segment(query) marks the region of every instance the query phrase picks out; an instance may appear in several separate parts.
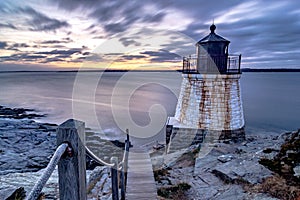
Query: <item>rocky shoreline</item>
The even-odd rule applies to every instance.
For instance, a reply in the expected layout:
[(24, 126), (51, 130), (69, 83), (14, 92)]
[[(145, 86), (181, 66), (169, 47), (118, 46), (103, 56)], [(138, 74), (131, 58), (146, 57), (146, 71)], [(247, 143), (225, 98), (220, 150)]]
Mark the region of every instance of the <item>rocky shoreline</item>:
[[(280, 134), (272, 133), (255, 133), (247, 136), (245, 141), (241, 143), (221, 143), (205, 144), (213, 147), (209, 154), (203, 157), (199, 157), (201, 149), (201, 145), (195, 145), (183, 152), (179, 152), (168, 155), (156, 155), (152, 157), (153, 165), (158, 169), (155, 174), (158, 190), (162, 200), (171, 199), (192, 199), (215, 200), (247, 199), (268, 200), (282, 199), (285, 200), (299, 200), (300, 196), (300, 176), (299, 172), (300, 160), (300, 130), (292, 132), (288, 132)], [(170, 192), (165, 192), (176, 186), (183, 183), (189, 185), (189, 189)]]
[(4, 119), (0, 119), (0, 175), (11, 173), (34, 172), (46, 167), (56, 147), (56, 130), (57, 126), (53, 124), (46, 124), (38, 123), (32, 120), (23, 119), (23, 120)]
[[(280, 134), (269, 132), (259, 132), (246, 135), (246, 140), (240, 143), (229, 142), (225, 143), (218, 142), (207, 144), (194, 145), (187, 149), (170, 154), (162, 154), (165, 150), (161, 149), (152, 153), (152, 160), (158, 192), (161, 200), (174, 199), (182, 199), (225, 200), (238, 199), (274, 200), (278, 199), (293, 200), (299, 200), (300, 190), (300, 142), (300, 130), (292, 132), (288, 132)], [(28, 193), (43, 172), (56, 148), (56, 131), (57, 125), (53, 124), (35, 122), (31, 119), (44, 117), (29, 109), (7, 108), (0, 106), (0, 199), (5, 199), (21, 186)], [(87, 158), (87, 173), (88, 199), (111, 199), (110, 177), (108, 168), (96, 165), (91, 159)], [(87, 145), (102, 158), (108, 161), (112, 155), (121, 156), (120, 148), (123, 144), (117, 141), (102, 140), (98, 135), (87, 129), (85, 135), (89, 138)], [(58, 182), (57, 171), (56, 169), (43, 190), (44, 199), (57, 199), (58, 189)], [(211, 145), (211, 151), (204, 157), (198, 156), (202, 145)], [(104, 148), (99, 149), (99, 145)]]
[[(23, 187), (28, 194), (35, 183), (42, 174), (44, 169), (47, 165), (56, 148), (56, 130), (58, 126), (56, 124), (40, 123), (32, 120), (47, 116), (45, 115), (37, 114), (34, 110), (21, 108), (9, 108), (0, 106), (0, 199), (5, 199), (17, 189)], [(112, 141), (104, 140), (88, 128), (86, 128), (87, 146), (97, 155), (108, 162), (111, 156), (116, 156), (121, 157), (123, 154), (123, 149), (124, 143), (117, 141)], [(89, 198), (93, 198), (102, 192), (92, 188), (96, 185), (105, 185), (106, 194), (102, 197), (107, 199), (111, 193), (107, 192), (109, 185), (108, 171), (102, 165), (102, 167), (87, 156), (87, 179), (90, 180), (88, 175), (93, 174), (91, 181)], [(58, 187), (58, 182), (57, 171), (56, 169), (47, 184), (42, 191), (46, 194), (45, 199), (57, 199)], [(94, 183), (98, 176), (98, 184)], [(99, 146), (103, 147), (99, 150)]]

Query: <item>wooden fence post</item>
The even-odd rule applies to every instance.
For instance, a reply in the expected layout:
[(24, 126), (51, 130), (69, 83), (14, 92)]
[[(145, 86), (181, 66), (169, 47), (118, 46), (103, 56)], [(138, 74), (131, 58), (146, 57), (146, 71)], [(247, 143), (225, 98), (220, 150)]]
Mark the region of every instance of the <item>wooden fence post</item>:
[(118, 171), (118, 158), (116, 157), (112, 157), (110, 161), (111, 161), (112, 165), (113, 163), (114, 165), (115, 166), (111, 167), (111, 175), (112, 191), (112, 200), (119, 200), (119, 188)]
[(126, 193), (124, 192), (126, 192), (126, 188), (124, 187), (126, 187), (125, 182), (125, 176), (124, 172), (125, 174), (124, 169), (124, 163), (122, 163), (122, 168), (120, 172), (120, 180), (121, 196), (121, 200), (125, 200)]
[(125, 178), (124, 176), (125, 182), (125, 192), (127, 187), (127, 182), (128, 166), (128, 162), (129, 150), (131, 143), (129, 137), (129, 131), (128, 129), (126, 130), (127, 134), (127, 139), (126, 141), (127, 145), (125, 151), (127, 151), (127, 153), (125, 155), (124, 171), (124, 174)]
[(57, 146), (64, 142), (66, 142), (71, 146), (72, 150), (71, 154), (63, 156), (59, 162), (58, 166), (59, 180), (59, 187), (60, 199), (67, 200), (87, 200), (86, 189), (86, 153), (84, 143), (85, 145), (85, 123), (77, 120), (69, 119), (58, 127), (57, 134)]

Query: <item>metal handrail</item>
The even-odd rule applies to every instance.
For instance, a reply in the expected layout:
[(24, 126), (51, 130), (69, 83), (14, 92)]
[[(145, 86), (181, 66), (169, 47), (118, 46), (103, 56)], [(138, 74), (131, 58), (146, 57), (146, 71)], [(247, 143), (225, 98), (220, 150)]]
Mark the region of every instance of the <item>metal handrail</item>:
[(30, 193), (26, 200), (36, 200), (39, 196), (44, 186), (50, 177), (59, 161), (68, 148), (72, 148), (66, 143), (62, 143), (56, 150), (46, 168), (40, 179), (36, 183)]
[[(185, 73), (197, 73), (214, 72), (218, 72), (216, 67), (220, 66), (221, 68), (219, 69), (221, 73), (240, 73), (241, 59), (241, 55), (231, 54), (227, 54), (229, 55), (221, 55), (223, 56), (215, 55), (201, 55), (197, 57), (198, 56), (192, 55), (194, 56), (183, 57), (183, 65), (182, 72)], [(199, 70), (196, 66), (200, 64), (201, 68)], [(200, 71), (203, 70), (205, 71)]]

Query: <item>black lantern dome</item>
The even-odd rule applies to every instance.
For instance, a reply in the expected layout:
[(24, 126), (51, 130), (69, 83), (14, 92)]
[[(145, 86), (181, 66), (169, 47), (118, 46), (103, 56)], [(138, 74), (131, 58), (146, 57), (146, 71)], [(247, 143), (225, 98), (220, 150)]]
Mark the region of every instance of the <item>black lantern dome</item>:
[[(198, 71), (207, 72), (213, 71), (221, 73), (225, 73), (226, 72), (228, 52), (228, 45), (231, 42), (220, 36), (215, 33), (216, 27), (213, 23), (210, 27), (210, 34), (205, 37), (196, 43), (197, 48), (198, 66)], [(208, 66), (207, 59), (203, 62), (205, 58), (210, 57), (214, 62), (214, 63), (210, 62)], [(218, 71), (214, 68), (218, 67)]]
[(228, 50), (230, 41), (215, 33), (216, 29), (216, 24), (211, 24), (210, 29), (211, 33), (200, 40), (196, 43), (196, 48), (197, 52), (195, 57), (183, 57), (183, 73), (204, 73), (208, 74), (213, 73), (213, 74), (217, 73), (224, 74), (237, 74), (241, 73), (240, 69), (241, 59), (241, 55), (230, 55), (229, 57)]

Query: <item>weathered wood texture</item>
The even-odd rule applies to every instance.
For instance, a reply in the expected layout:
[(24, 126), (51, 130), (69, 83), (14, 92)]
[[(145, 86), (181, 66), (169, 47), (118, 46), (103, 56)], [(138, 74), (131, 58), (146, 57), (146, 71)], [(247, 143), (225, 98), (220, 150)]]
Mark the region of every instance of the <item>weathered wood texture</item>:
[(123, 168), (120, 172), (120, 182), (121, 196), (121, 200), (125, 200), (126, 194), (126, 190), (125, 177)]
[(128, 169), (126, 195), (126, 199), (131, 200), (139, 200), (143, 199), (152, 200), (156, 200), (157, 198), (157, 190), (155, 182), (154, 177), (151, 160), (149, 154), (141, 149), (137, 150), (138, 149), (132, 149), (134, 150), (130, 150), (128, 164)]
[(60, 199), (67, 200), (86, 200), (87, 197), (86, 192), (86, 163), (85, 156), (86, 153), (84, 143), (85, 145), (85, 123), (77, 120), (69, 119), (58, 127), (57, 134), (57, 146), (66, 141), (72, 148), (72, 155), (71, 157), (67, 155), (63, 156), (58, 165), (59, 183)]
[(112, 191), (112, 200), (119, 200), (119, 187), (118, 170), (118, 158), (116, 157), (112, 157), (111, 159), (111, 163), (115, 164), (113, 165), (115, 166), (111, 167), (111, 175)]
[(126, 194), (127, 178), (128, 162), (129, 150), (130, 146), (129, 133), (128, 129), (126, 130), (127, 134), (127, 139), (125, 141), (125, 147), (124, 152), (125, 150), (123, 157), (124, 155), (124, 162), (122, 164), (122, 170), (120, 172), (120, 180), (121, 196), (121, 200), (125, 200), (126, 198)]

